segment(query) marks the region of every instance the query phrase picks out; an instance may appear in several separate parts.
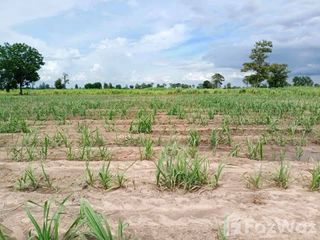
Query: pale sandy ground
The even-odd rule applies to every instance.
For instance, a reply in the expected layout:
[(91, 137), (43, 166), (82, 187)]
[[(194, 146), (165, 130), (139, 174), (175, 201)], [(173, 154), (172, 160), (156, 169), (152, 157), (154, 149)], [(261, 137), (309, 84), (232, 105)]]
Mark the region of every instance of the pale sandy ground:
[[(55, 154), (59, 149), (51, 150), (53, 158), (46, 161), (46, 169), (57, 189), (53, 191), (42, 189), (32, 192), (20, 192), (13, 189), (14, 183), (28, 165), (27, 161), (19, 163), (8, 159), (5, 145), (11, 140), (7, 137), (1, 139), (3, 144), (1, 149), (0, 162), (0, 223), (8, 228), (16, 239), (26, 239), (27, 232), (31, 229), (31, 224), (25, 213), (25, 205), (27, 200), (31, 200), (41, 203), (50, 198), (60, 200), (72, 192), (72, 198), (66, 203), (66, 213), (63, 218), (62, 232), (79, 211), (79, 200), (86, 197), (98, 212), (102, 213), (114, 224), (118, 219), (122, 219), (129, 224), (128, 231), (135, 235), (139, 239), (216, 239), (218, 227), (225, 224), (230, 239), (319, 239), (320, 229), (320, 192), (309, 192), (308, 187), (310, 176), (309, 170), (314, 166), (314, 161), (290, 161), (291, 171), (290, 187), (285, 190), (276, 187), (270, 179), (275, 170), (280, 164), (276, 161), (260, 161), (250, 160), (244, 157), (238, 158), (227, 157), (228, 152), (222, 148), (214, 157), (206, 146), (201, 148), (201, 154), (210, 158), (212, 170), (217, 166), (217, 162), (222, 160), (226, 165), (222, 177), (220, 186), (216, 189), (205, 188), (193, 193), (186, 193), (182, 191), (160, 191), (155, 184), (155, 166), (154, 161), (137, 161), (127, 172), (128, 179), (126, 188), (110, 191), (106, 191), (100, 188), (85, 187), (84, 174), (84, 162), (78, 161), (66, 161), (63, 154)], [(114, 147), (115, 155), (110, 167), (114, 173), (118, 169), (124, 169), (134, 161), (139, 159), (139, 152), (138, 147)], [(254, 191), (247, 188), (243, 175), (261, 169), (263, 170), (264, 182), (261, 190)], [(305, 147), (306, 151), (314, 154), (313, 160), (320, 160), (316, 159), (320, 151), (319, 145)], [(96, 161), (90, 165), (96, 174), (103, 163)], [(31, 209), (39, 218), (42, 214), (39, 208), (35, 207)], [(40, 162), (35, 162), (31, 164), (40, 172)]]

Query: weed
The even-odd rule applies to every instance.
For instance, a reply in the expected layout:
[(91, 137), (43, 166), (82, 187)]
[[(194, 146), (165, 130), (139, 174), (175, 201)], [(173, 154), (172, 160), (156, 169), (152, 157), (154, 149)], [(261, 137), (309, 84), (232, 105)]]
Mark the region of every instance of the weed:
[(258, 172), (256, 172), (252, 174), (245, 175), (245, 177), (247, 188), (254, 189), (259, 189), (261, 187), (262, 183), (262, 174), (261, 170)]
[(217, 188), (219, 185), (219, 181), (221, 177), (222, 172), (225, 166), (224, 164), (220, 162), (218, 165), (216, 170), (210, 182), (210, 186), (214, 187), (212, 188)]
[(35, 149), (32, 145), (31, 147), (26, 147), (27, 159), (28, 161), (32, 161), (34, 160), (36, 156), (35, 155)]
[(115, 176), (115, 177), (117, 188), (121, 188), (124, 187), (125, 183), (127, 180), (124, 173), (117, 173)]
[(189, 133), (189, 137), (188, 142), (190, 146), (194, 147), (198, 147), (200, 143), (200, 135), (198, 131), (196, 130), (190, 130)]
[(296, 152), (295, 151), (296, 160), (301, 160), (302, 157), (304, 153), (303, 148), (300, 146), (296, 146), (296, 150), (295, 148)]
[(52, 184), (51, 180), (49, 176), (46, 172), (44, 168), (44, 165), (42, 161), (41, 163), (41, 168), (42, 174), (46, 183), (46, 184), (48, 188), (52, 188)]
[(314, 191), (318, 190), (320, 186), (320, 164), (318, 163), (317, 163), (311, 172), (312, 175), (310, 187), (311, 190)]
[(117, 233), (113, 234), (110, 226), (106, 220), (100, 215), (95, 212), (91, 206), (86, 200), (82, 199), (80, 203), (80, 209), (81, 215), (85, 220), (86, 224), (90, 230), (90, 234), (89, 234), (93, 239), (102, 240), (121, 240), (130, 239), (125, 236), (124, 231), (126, 225), (122, 222), (120, 221), (118, 224)]
[(93, 141), (93, 145), (96, 146), (102, 146), (106, 143), (105, 142), (98, 129), (99, 128), (96, 128), (94, 137)]
[(87, 184), (91, 186), (93, 185), (95, 181), (93, 172), (92, 171), (89, 166), (89, 161), (86, 161), (85, 168), (85, 177)]
[(79, 220), (77, 219), (66, 232), (63, 236), (59, 236), (59, 230), (61, 221), (61, 217), (63, 213), (65, 203), (69, 197), (68, 197), (61, 201), (58, 205), (57, 210), (51, 214), (51, 202), (47, 200), (42, 206), (32, 201), (28, 201), (28, 203), (41, 207), (43, 210), (43, 217), (42, 221), (37, 221), (31, 212), (29, 207), (26, 208), (26, 212), (34, 228), (34, 231), (30, 231), (29, 234), (28, 239), (49, 240), (58, 240), (60, 239), (65, 240), (69, 240), (76, 235), (75, 232), (75, 227)]
[(235, 144), (232, 148), (229, 154), (229, 156), (234, 157), (238, 157), (238, 156), (240, 149), (240, 144)]
[(279, 169), (276, 172), (273, 178), (273, 179), (277, 185), (278, 186), (282, 188), (287, 189), (289, 185), (290, 171), (289, 166), (283, 163), (283, 161), (281, 161)]
[(208, 162), (203, 159), (197, 157), (193, 159), (188, 158), (188, 155), (184, 151), (180, 151), (174, 158), (163, 151), (156, 165), (157, 166), (156, 179), (156, 184), (160, 187), (167, 189), (182, 188), (189, 191), (196, 190), (209, 182), (208, 166)]
[(107, 147), (99, 147), (99, 158), (100, 156), (101, 160), (106, 161), (110, 161), (112, 158), (112, 154), (108, 149)]
[(255, 143), (254, 143), (250, 140), (247, 137), (246, 141), (248, 154), (249, 159), (262, 160), (263, 160), (263, 148), (264, 142), (261, 138)]
[(139, 118), (131, 123), (129, 131), (135, 133), (150, 133), (152, 132), (153, 118), (150, 114), (145, 114), (146, 113), (142, 114), (138, 114), (139, 116)]
[(219, 226), (218, 228), (217, 237), (218, 240), (228, 240), (227, 234), (227, 230), (225, 224), (223, 226)]
[(218, 134), (216, 130), (214, 128), (211, 132), (210, 137), (210, 144), (213, 149), (217, 149), (216, 148), (218, 144)]
[(140, 149), (139, 147), (140, 155), (140, 159), (143, 160), (143, 159), (150, 160), (152, 158), (153, 154), (153, 140), (150, 138), (145, 138), (147, 139), (142, 139), (142, 142), (141, 140), (143, 147), (143, 149)]
[(109, 169), (110, 165), (110, 162), (108, 162), (103, 164), (98, 173), (100, 182), (104, 189), (109, 189), (111, 186), (112, 176)]
[(41, 147), (40, 153), (43, 159), (46, 159), (48, 155), (48, 149), (50, 145), (50, 140), (48, 136), (46, 135), (42, 144)]
[(30, 165), (24, 172), (22, 176), (18, 179), (16, 185), (16, 189), (21, 191), (28, 190), (36, 190), (39, 186), (37, 177), (35, 175), (34, 171)]

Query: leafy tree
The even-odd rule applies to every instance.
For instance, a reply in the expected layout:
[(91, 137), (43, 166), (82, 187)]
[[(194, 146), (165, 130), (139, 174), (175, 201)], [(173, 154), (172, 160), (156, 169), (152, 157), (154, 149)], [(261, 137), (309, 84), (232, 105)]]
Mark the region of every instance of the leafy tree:
[(296, 86), (313, 86), (314, 84), (313, 80), (308, 76), (295, 76), (292, 81), (293, 81), (293, 85)]
[(56, 89), (63, 89), (64, 87), (63, 83), (61, 78), (60, 78), (56, 80), (54, 84)]
[(287, 64), (278, 64), (274, 63), (276, 64), (271, 64), (269, 67), (269, 76), (267, 80), (269, 87), (283, 87), (288, 85), (287, 78), (288, 80), (288, 73), (290, 72), (287, 67), (288, 67)]
[(55, 88), (58, 89), (66, 89), (66, 85), (69, 84), (70, 80), (69, 81), (68, 75), (67, 73), (63, 73), (62, 76), (62, 78), (57, 79), (55, 82)]
[(41, 89), (50, 89), (50, 85), (43, 82), (43, 83), (40, 84), (38, 88)]
[(232, 88), (230, 81), (229, 83), (227, 83), (225, 88), (230, 89)]
[(225, 82), (225, 80), (224, 76), (218, 73), (215, 73), (211, 78), (211, 82), (213, 87), (216, 88), (220, 88), (223, 83), (224, 80)]
[(205, 80), (202, 85), (203, 88), (212, 88), (212, 83), (210, 81), (206, 80)]
[(110, 89), (108, 88), (112, 89), (113, 87), (112, 83), (107, 84), (109, 83), (104, 83), (103, 86), (104, 89)]
[(78, 89), (79, 88), (77, 83), (76, 85), (75, 83), (75, 89)]
[(102, 84), (100, 82), (97, 82), (93, 83), (88, 83), (84, 85), (84, 88), (87, 89), (102, 89)]
[(20, 91), (20, 95), (23, 95), (22, 88), (40, 79), (38, 72), (43, 64), (44, 65), (43, 57), (38, 51), (38, 50), (23, 43), (17, 43), (10, 45), (9, 43), (5, 43), (2, 47), (0, 44), (0, 88), (6, 89), (8, 91), (11, 89), (19, 87)]
[(255, 87), (259, 87), (264, 80), (268, 79), (268, 73), (269, 65), (266, 61), (268, 54), (272, 52), (272, 48), (273, 46), (271, 41), (262, 40), (262, 41), (257, 42), (251, 52), (250, 56), (249, 56), (252, 61), (253, 62), (248, 62), (243, 64), (243, 68), (240, 70), (243, 72), (252, 72), (254, 73), (250, 75), (245, 77), (244, 82), (251, 85)]

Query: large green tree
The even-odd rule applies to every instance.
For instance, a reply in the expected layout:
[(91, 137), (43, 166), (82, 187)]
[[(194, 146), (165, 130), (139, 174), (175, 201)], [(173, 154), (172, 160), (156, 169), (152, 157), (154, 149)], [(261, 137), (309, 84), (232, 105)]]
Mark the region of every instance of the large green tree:
[(313, 80), (308, 76), (295, 76), (292, 81), (293, 81), (293, 85), (296, 86), (313, 86), (314, 84)]
[(20, 95), (22, 95), (22, 88), (40, 79), (38, 72), (43, 64), (44, 65), (43, 57), (38, 51), (38, 50), (23, 43), (16, 43), (11, 45), (8, 43), (3, 44), (5, 45), (0, 45), (0, 88), (8, 90), (19, 87), (20, 91)]
[(220, 88), (225, 80), (224, 76), (218, 73), (215, 73), (211, 78), (211, 82), (213, 87), (216, 88)]
[(269, 75), (267, 80), (269, 87), (283, 87), (288, 85), (288, 83), (287, 81), (289, 72), (287, 64), (280, 64), (274, 63), (269, 66)]
[(271, 41), (261, 40), (263, 41), (256, 42), (254, 48), (253, 48), (249, 57), (252, 61), (243, 64), (243, 68), (240, 70), (243, 72), (252, 72), (252, 74), (248, 76), (245, 77), (244, 82), (251, 85), (255, 87), (259, 87), (263, 81), (268, 79), (268, 73), (269, 65), (266, 61), (268, 54), (272, 52), (272, 48), (273, 46)]

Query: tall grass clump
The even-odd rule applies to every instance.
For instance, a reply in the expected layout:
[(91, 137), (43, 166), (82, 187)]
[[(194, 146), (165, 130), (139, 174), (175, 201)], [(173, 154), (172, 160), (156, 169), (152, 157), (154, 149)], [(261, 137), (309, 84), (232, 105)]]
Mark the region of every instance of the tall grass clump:
[(154, 118), (151, 114), (145, 113), (140, 113), (142, 114), (138, 114), (138, 119), (137, 119), (132, 122), (131, 122), (129, 131), (133, 133), (151, 133), (152, 131), (152, 127)]
[(290, 171), (290, 169), (288, 165), (284, 164), (284, 163), (282, 160), (278, 169), (275, 173), (273, 179), (275, 182), (277, 186), (282, 188), (287, 189), (289, 185)]
[(188, 151), (181, 150), (174, 154), (166, 149), (161, 153), (159, 160), (156, 164), (157, 169), (156, 174), (156, 185), (164, 189), (168, 189), (171, 190), (176, 188), (180, 188), (189, 191), (199, 190), (198, 189), (205, 185), (209, 185), (216, 188), (219, 184), (219, 180), (224, 166), (223, 164), (219, 164), (217, 169), (215, 173), (211, 176), (209, 172), (209, 162), (205, 159), (201, 158), (197, 155), (192, 159), (187, 152)]
[(100, 169), (98, 174), (100, 182), (104, 189), (109, 189), (111, 187), (112, 179), (112, 175), (109, 169), (110, 167), (110, 161), (106, 162), (108, 163), (104, 163)]
[(142, 149), (140, 148), (139, 147), (140, 155), (140, 160), (145, 160), (143, 159), (150, 160), (152, 158), (153, 154), (153, 140), (150, 138), (145, 138), (141, 140), (142, 145)]
[(28, 239), (43, 240), (60, 240), (58, 239), (68, 240), (75, 239), (76, 235), (75, 230), (76, 232), (76, 226), (79, 221), (78, 219), (71, 225), (64, 235), (60, 236), (60, 232), (61, 217), (63, 213), (64, 209), (64, 205), (66, 201), (70, 198), (68, 197), (59, 203), (58, 202), (57, 210), (51, 213), (51, 203), (49, 200), (45, 201), (44, 205), (42, 206), (32, 201), (27, 202), (31, 204), (43, 208), (42, 220), (36, 220), (35, 216), (32, 213), (29, 206), (25, 209), (28, 217), (33, 225), (34, 229), (29, 232)]
[(160, 158), (157, 163), (156, 182), (158, 186), (167, 189), (181, 188), (190, 191), (198, 189), (204, 185), (208, 184), (209, 180), (208, 162), (198, 157), (191, 159), (185, 151), (180, 151), (174, 158), (165, 152), (162, 152)]
[(189, 137), (188, 142), (191, 147), (198, 147), (200, 144), (200, 135), (198, 131), (196, 130), (190, 130), (189, 133)]
[(315, 191), (319, 190), (320, 184), (320, 163), (318, 162), (312, 170), (311, 173), (312, 176), (311, 179), (310, 189), (313, 191)]
[(259, 160), (263, 160), (264, 154), (264, 145), (265, 143), (263, 139), (261, 138), (256, 142), (255, 143), (250, 140), (247, 137), (246, 141), (247, 149), (247, 154), (249, 159)]
[(82, 199), (80, 203), (80, 211), (81, 215), (90, 231), (89, 231), (87, 240), (88, 239), (105, 240), (123, 240), (130, 239), (130, 237), (125, 235), (124, 231), (126, 226), (122, 221), (119, 221), (116, 233), (113, 233), (113, 232), (109, 224), (101, 215), (94, 211), (92, 207), (87, 200), (83, 199)]
[(260, 169), (260, 171), (250, 174), (245, 175), (246, 184), (247, 188), (252, 189), (254, 189), (255, 190), (260, 188), (262, 184), (262, 172)]
[(35, 173), (34, 169), (30, 166), (28, 166), (25, 170), (22, 176), (19, 178), (18, 179), (16, 183), (16, 189), (21, 191), (28, 190), (36, 190), (39, 186), (39, 180)]
[(210, 137), (210, 143), (211, 147), (215, 150), (217, 148), (218, 142), (218, 134), (216, 130), (214, 128), (211, 132)]
[(95, 211), (87, 200), (81, 198), (80, 205), (80, 210), (78, 215), (66, 231), (62, 235), (60, 232), (60, 227), (62, 223), (61, 218), (65, 210), (65, 204), (70, 196), (68, 196), (59, 203), (57, 203), (56, 210), (52, 212), (52, 202), (48, 200), (44, 202), (43, 206), (29, 200), (28, 203), (42, 208), (43, 210), (42, 219), (37, 220), (31, 211), (29, 206), (27, 206), (26, 211), (28, 217), (33, 225), (33, 229), (29, 232), (28, 239), (33, 240), (61, 240), (84, 239), (109, 240), (127, 240), (132, 238), (125, 233), (125, 228), (127, 225), (121, 221), (118, 222), (117, 230), (115, 232), (106, 220), (100, 214)]

